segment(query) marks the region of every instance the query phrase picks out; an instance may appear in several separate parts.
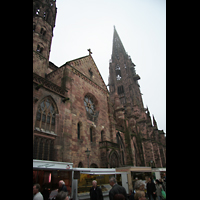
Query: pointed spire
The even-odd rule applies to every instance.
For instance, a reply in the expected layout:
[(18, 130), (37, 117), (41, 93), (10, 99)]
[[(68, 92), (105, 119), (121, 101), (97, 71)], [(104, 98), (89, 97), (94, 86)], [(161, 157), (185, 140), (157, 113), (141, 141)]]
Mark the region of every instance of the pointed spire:
[(127, 55), (124, 47), (118, 34), (114, 25), (113, 43), (112, 56), (113, 57), (114, 57), (118, 55), (119, 53), (123, 53), (123, 54)]

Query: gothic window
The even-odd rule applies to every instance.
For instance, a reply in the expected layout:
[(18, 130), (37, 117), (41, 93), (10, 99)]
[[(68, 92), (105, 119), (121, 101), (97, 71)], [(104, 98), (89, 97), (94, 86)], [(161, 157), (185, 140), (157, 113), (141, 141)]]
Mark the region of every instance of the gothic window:
[(40, 6), (37, 2), (34, 6), (33, 4), (33, 16), (38, 15), (39, 15), (40, 11)]
[(56, 108), (52, 100), (48, 97), (42, 101), (38, 107), (37, 113), (36, 116), (36, 122), (35, 127), (36, 127), (42, 130), (52, 132), (54, 133), (55, 131), (55, 119), (57, 112)]
[(37, 45), (37, 51), (36, 49), (37, 52), (42, 53), (44, 47), (40, 44)]
[(79, 161), (78, 168), (83, 168), (83, 164), (84, 163), (80, 162)]
[(121, 76), (118, 74), (116, 78), (117, 80), (121, 80)]
[(118, 87), (118, 94), (123, 94), (124, 93), (124, 89), (122, 84), (121, 86)]
[(101, 141), (105, 140), (104, 139), (104, 131), (102, 129), (101, 134)]
[(46, 138), (43, 138), (38, 136), (34, 136), (33, 153), (33, 159), (46, 160), (53, 160), (54, 140)]
[(119, 163), (118, 156), (116, 152), (115, 153), (114, 151), (110, 157), (110, 168), (114, 168), (119, 167)]
[(93, 131), (91, 126), (90, 129), (90, 142), (93, 142)]
[(117, 64), (115, 70), (120, 70), (119, 64), (118, 66)]
[(124, 156), (124, 145), (123, 140), (119, 132), (118, 131), (116, 135), (118, 146), (119, 144), (121, 154), (122, 164), (125, 165)]
[(80, 123), (78, 123), (77, 126), (77, 136), (79, 140), (80, 138)]
[(46, 32), (45, 28), (43, 28), (45, 27), (41, 28), (40, 33), (41, 35), (45, 36)]
[(98, 168), (97, 164), (93, 163), (90, 165), (90, 168)]

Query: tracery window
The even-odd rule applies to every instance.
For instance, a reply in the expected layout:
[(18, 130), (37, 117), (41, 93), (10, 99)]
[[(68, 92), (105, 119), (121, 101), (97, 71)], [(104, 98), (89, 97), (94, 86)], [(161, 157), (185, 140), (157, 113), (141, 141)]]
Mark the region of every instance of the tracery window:
[(95, 111), (95, 105), (92, 98), (86, 95), (84, 100), (84, 104), (87, 112), (88, 112), (92, 115), (94, 115)]
[(98, 118), (99, 111), (96, 110), (97, 102), (97, 101), (94, 96), (90, 95), (92, 94), (87, 94), (84, 99), (84, 105), (86, 110), (87, 116), (88, 119), (92, 121), (96, 122)]
[(37, 113), (36, 116), (36, 122), (35, 126), (43, 131), (55, 132), (55, 119), (57, 112), (57, 111), (56, 107), (51, 99), (51, 98), (48, 97), (44, 99), (43, 100), (38, 107)]

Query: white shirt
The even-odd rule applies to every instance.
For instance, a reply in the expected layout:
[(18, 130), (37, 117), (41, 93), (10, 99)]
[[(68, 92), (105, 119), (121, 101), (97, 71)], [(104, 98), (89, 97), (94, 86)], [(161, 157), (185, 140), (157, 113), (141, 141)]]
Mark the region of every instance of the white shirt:
[(42, 195), (39, 191), (33, 198), (33, 200), (44, 200)]

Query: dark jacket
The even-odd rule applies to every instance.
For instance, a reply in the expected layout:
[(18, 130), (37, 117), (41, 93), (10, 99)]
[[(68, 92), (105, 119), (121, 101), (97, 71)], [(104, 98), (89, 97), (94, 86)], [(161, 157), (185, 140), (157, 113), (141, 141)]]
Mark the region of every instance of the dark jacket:
[(150, 194), (151, 195), (155, 198), (156, 195), (152, 193), (156, 191), (156, 188), (154, 182), (149, 183), (148, 181), (147, 186), (147, 193), (150, 198)]
[(58, 192), (62, 191), (67, 192), (67, 187), (63, 184), (61, 188), (59, 188)]
[(109, 199), (112, 200), (113, 200), (114, 195), (117, 194), (123, 194), (124, 195), (126, 200), (128, 200), (125, 188), (117, 184), (113, 185), (113, 186), (109, 193)]
[(134, 200), (134, 197), (135, 191), (133, 191), (130, 196), (129, 199), (130, 200)]
[(94, 191), (94, 187), (91, 187), (90, 190), (90, 200), (103, 200), (103, 196), (101, 188), (97, 186), (95, 190)]

